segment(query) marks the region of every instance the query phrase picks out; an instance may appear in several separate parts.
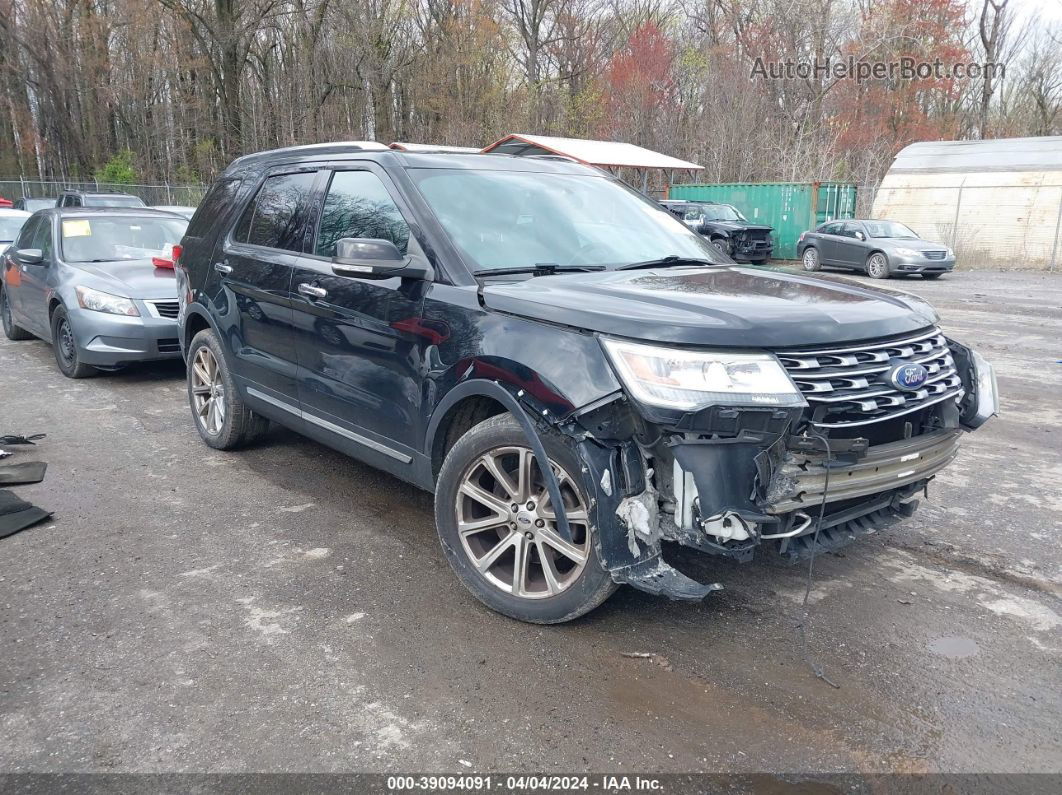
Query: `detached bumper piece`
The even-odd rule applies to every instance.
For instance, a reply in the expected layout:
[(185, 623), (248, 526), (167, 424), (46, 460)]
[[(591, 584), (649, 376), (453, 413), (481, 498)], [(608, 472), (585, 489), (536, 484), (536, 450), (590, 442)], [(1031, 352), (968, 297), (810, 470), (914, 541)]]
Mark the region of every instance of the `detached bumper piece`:
[(46, 519), (53, 514), (21, 499), (9, 490), (0, 490), (0, 538), (5, 538)]

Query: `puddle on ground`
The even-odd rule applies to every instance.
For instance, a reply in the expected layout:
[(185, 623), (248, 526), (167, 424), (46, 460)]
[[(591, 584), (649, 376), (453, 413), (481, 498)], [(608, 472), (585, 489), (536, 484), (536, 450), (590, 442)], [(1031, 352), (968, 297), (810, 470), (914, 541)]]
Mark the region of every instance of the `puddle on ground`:
[(977, 644), (971, 639), (962, 637), (947, 636), (933, 639), (927, 644), (930, 651), (952, 659), (958, 659), (976, 655), (979, 651)]

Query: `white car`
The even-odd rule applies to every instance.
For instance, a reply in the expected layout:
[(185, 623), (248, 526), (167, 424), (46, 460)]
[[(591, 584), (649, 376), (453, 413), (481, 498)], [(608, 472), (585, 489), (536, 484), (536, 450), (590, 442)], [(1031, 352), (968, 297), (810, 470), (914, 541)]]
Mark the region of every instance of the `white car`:
[(3, 253), (17, 237), (24, 223), (33, 213), (20, 210), (0, 208), (0, 253)]

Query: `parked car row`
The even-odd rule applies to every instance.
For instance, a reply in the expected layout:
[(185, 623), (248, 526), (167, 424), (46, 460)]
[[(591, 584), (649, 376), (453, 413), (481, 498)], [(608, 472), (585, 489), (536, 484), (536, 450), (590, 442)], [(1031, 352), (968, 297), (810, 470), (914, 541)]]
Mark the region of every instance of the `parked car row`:
[[(908, 227), (895, 221), (867, 219), (842, 219), (828, 221), (809, 231), (802, 233), (797, 244), (797, 254), (805, 271), (814, 272), (825, 266), (864, 272), (872, 278), (883, 279), (899, 275), (917, 275), (934, 280), (955, 267), (955, 253), (946, 245), (923, 240)], [(751, 223), (735, 206), (716, 202), (677, 200), (662, 200), (661, 204), (719, 250), (736, 261), (761, 265), (766, 263), (773, 251), (772, 226)]]
[(998, 410), (993, 368), (975, 352), (942, 334), (932, 308), (915, 297), (779, 271), (739, 267), (697, 228), (600, 170), (557, 158), (395, 151), (374, 143), (341, 143), (274, 150), (236, 159), (214, 184), (189, 223), (160, 210), (66, 207), (37, 212), (5, 255), (0, 305), (8, 337), (49, 339), (65, 375), (183, 351), (191, 419), (206, 445), (229, 451), (254, 443), (272, 422), (293, 429), (435, 494), (435, 521), (443, 551), (459, 580), (482, 602), (505, 615), (539, 624), (568, 621), (600, 605), (621, 583), (676, 599), (701, 599), (720, 585), (697, 582), (664, 560), (664, 540), (740, 562), (771, 548), (794, 559), (835, 547), (911, 514), (931, 479), (955, 457), (963, 431), (976, 429)]

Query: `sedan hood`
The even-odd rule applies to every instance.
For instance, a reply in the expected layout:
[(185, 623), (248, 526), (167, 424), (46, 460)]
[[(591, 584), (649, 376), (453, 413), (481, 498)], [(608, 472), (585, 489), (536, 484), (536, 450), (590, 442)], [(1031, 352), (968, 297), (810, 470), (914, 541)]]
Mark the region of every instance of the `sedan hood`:
[(686, 267), (645, 270), (596, 272), (535, 277), (516, 283), (486, 285), (481, 291), (486, 307), (520, 316), (633, 339), (662, 343), (742, 348), (786, 348), (844, 343), (913, 332), (937, 322), (933, 308), (918, 298), (899, 291), (864, 287), (843, 278), (802, 276), (781, 271), (726, 267)]
[(82, 263), (70, 264), (71, 267), (92, 277), (85, 285), (89, 287), (125, 297), (140, 299), (177, 299), (175, 273), (173, 269), (155, 267), (149, 259), (98, 263)]
[(909, 248), (917, 251), (936, 250), (944, 250), (948, 247), (942, 243), (935, 243), (921, 239), (903, 238), (871, 238), (871, 242), (880, 245), (884, 245), (890, 248)]

